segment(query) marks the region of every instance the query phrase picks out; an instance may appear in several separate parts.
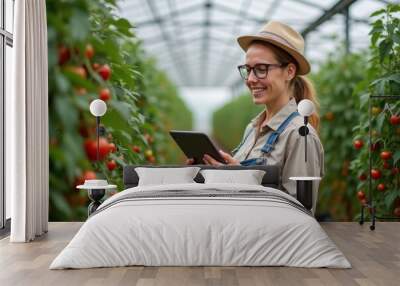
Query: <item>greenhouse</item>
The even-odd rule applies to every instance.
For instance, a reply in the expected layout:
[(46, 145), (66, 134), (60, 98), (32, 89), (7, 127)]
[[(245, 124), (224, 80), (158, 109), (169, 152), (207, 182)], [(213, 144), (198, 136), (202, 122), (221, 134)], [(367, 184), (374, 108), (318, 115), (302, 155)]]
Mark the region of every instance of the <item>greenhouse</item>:
[[(290, 284), (363, 285), (397, 285), (400, 253), (400, 63), (400, 1), (372, 0), (234, 0), (97, 0), (2, 0), (0, 4), (0, 116), (1, 120), (0, 247), (0, 285), (46, 285), (56, 283), (120, 285), (284, 285)], [(82, 269), (73, 276), (69, 269)]]

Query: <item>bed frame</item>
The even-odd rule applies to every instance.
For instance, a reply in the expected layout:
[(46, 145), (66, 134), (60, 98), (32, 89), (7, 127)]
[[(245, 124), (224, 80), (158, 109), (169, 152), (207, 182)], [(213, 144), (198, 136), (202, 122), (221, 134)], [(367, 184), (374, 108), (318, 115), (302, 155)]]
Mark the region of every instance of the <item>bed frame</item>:
[[(203, 165), (190, 165), (192, 166), (196, 166), (202, 169), (212, 169), (231, 170), (254, 169), (267, 171), (262, 180), (262, 185), (268, 187), (276, 188), (277, 189), (281, 189), (281, 182), (279, 168), (281, 168), (277, 165), (267, 165), (247, 166), (243, 166), (225, 165), (221, 166)], [(161, 168), (170, 167), (178, 168), (187, 167), (187, 165), (129, 165), (124, 167), (123, 172), (123, 181), (125, 188), (130, 188), (138, 186), (139, 177), (134, 169), (137, 167), (148, 167), (152, 168), (156, 167)], [(194, 180), (198, 183), (204, 183), (204, 179), (199, 171)]]

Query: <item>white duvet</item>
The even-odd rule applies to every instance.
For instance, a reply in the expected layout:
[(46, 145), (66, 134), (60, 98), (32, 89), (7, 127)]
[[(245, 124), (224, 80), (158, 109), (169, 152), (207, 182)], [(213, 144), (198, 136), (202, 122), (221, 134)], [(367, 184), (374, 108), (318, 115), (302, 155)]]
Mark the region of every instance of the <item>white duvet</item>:
[(299, 204), (295, 199), (279, 190), (262, 186), (231, 184), (194, 184), (144, 186), (128, 189), (108, 199), (99, 207), (99, 211), (85, 222), (72, 240), (50, 265), (50, 269), (106, 267), (136, 265), (155, 266), (278, 266), (351, 268), (350, 263), (326, 234), (314, 217), (294, 206), (275, 199), (267, 200), (262, 198), (230, 197), (195, 197), (145, 198), (116, 202), (120, 199), (139, 192), (153, 191), (186, 190), (207, 192), (207, 190), (232, 191), (260, 190), (272, 195), (279, 196), (288, 201)]

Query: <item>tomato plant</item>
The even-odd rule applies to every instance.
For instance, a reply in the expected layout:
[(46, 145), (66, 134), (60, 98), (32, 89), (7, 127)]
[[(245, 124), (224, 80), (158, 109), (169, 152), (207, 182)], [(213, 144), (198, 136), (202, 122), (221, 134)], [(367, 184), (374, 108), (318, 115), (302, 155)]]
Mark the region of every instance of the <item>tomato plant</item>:
[[(110, 183), (118, 185), (119, 190), (123, 190), (122, 175), (122, 167), (128, 164), (150, 164), (168, 162), (177, 163), (179, 159), (174, 150), (179, 150), (169, 138), (168, 129), (183, 129), (190, 130), (192, 126), (192, 114), (179, 96), (177, 89), (165, 73), (158, 68), (154, 60), (148, 57), (144, 51), (141, 43), (136, 38), (132, 23), (118, 15), (116, 1), (112, 0), (91, 1), (87, 0), (73, 0), (65, 1), (47, 0), (46, 5), (47, 9), (49, 65), (49, 118), (50, 156), (50, 220), (78, 220), (87, 218), (87, 211), (84, 205), (75, 201), (75, 186), (88, 178), (107, 179)], [(107, 113), (100, 119), (104, 129), (100, 143), (100, 160), (96, 161), (96, 123), (88, 108), (91, 101), (100, 97), (107, 103)], [(131, 145), (139, 146), (142, 150), (151, 149), (152, 155), (145, 158), (144, 154), (132, 151)], [(147, 138), (142, 134), (148, 134)]]
[[(371, 44), (370, 49), (371, 57), (362, 88), (355, 94), (357, 102), (357, 108), (361, 110), (359, 122), (354, 128), (355, 135), (369, 144), (369, 150), (361, 150), (351, 162), (351, 168), (355, 176), (361, 167), (362, 169), (369, 165), (370, 154), (372, 165), (371, 175), (372, 185), (373, 204), (379, 216), (392, 216), (396, 206), (396, 202), (400, 197), (400, 185), (398, 171), (400, 155), (400, 142), (397, 132), (397, 126), (400, 122), (400, 19), (400, 4), (389, 4), (384, 8), (377, 11), (372, 14)], [(359, 181), (357, 188), (368, 188), (369, 181)], [(369, 104), (373, 105), (371, 111), (371, 126), (369, 126)], [(386, 95), (399, 96), (396, 101)], [(372, 135), (371, 142), (369, 138), (370, 127)]]

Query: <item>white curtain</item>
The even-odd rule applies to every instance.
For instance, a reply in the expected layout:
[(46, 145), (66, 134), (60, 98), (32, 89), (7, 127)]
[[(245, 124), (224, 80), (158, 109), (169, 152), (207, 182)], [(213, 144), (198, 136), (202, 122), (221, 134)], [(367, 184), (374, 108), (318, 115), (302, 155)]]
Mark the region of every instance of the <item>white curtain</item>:
[(6, 174), (6, 187), (11, 189), (11, 231), (10, 242), (26, 242), (30, 241), (46, 232), (48, 228), (48, 189), (49, 176), (48, 153), (48, 114), (47, 35), (46, 10), (45, 0), (20, 0), (15, 2), (14, 35), (14, 55), (13, 92), (10, 98), (6, 98), (6, 163), (8, 167)]

